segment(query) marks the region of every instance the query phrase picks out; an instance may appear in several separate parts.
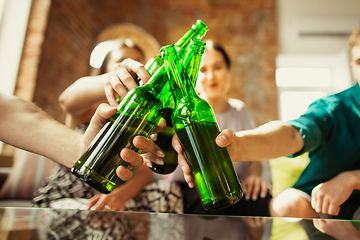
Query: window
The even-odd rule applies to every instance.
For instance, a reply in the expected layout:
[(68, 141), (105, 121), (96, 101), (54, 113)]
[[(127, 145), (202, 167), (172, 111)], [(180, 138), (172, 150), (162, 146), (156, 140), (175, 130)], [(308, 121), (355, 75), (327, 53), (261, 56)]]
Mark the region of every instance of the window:
[(342, 53), (340, 54), (314, 55), (280, 55), (277, 60), (276, 81), (278, 89), (279, 115), (279, 119), (285, 121), (297, 118), (306, 111), (307, 107), (315, 100), (324, 96), (335, 93), (350, 87), (351, 83), (350, 73), (346, 54)]
[(305, 112), (309, 104), (315, 100), (326, 95), (326, 88), (331, 87), (331, 74), (329, 69), (325, 68), (278, 68), (276, 71), (276, 85), (282, 90), (279, 92), (280, 112), (280, 119), (285, 121), (299, 117), (303, 113)]

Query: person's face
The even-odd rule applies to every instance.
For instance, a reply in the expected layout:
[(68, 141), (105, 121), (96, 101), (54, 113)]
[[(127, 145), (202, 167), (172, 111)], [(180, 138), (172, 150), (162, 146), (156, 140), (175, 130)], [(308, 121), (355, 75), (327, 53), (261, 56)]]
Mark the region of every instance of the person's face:
[(196, 89), (199, 95), (207, 99), (218, 99), (226, 96), (226, 92), (229, 78), (230, 76), (230, 72), (227, 66), (223, 56), (219, 51), (211, 49), (207, 49), (203, 55), (202, 60), (200, 65), (200, 69), (197, 82)]
[(350, 63), (352, 74), (355, 80), (360, 84), (360, 45), (356, 46), (354, 46), (351, 51), (351, 54), (352, 58)]
[(125, 47), (123, 47), (117, 50), (114, 50), (109, 53), (110, 54), (109, 59), (107, 63), (106, 70), (106, 72), (111, 72), (115, 64), (121, 62), (127, 58), (128, 58), (132, 59), (141, 63), (144, 63), (144, 60), (142, 54), (135, 48)]

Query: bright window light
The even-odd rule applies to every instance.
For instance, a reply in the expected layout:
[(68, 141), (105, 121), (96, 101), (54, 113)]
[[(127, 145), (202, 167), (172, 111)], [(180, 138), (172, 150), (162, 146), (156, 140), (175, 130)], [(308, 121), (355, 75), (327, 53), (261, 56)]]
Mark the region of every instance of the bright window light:
[(280, 117), (282, 121), (286, 121), (291, 120), (297, 118), (304, 113), (305, 113), (309, 105), (316, 100), (327, 95), (326, 94), (325, 92), (317, 91), (285, 91), (280, 94), (280, 103), (281, 115)]
[(278, 68), (276, 71), (276, 82), (277, 86), (282, 87), (327, 87), (331, 85), (331, 71), (327, 68)]

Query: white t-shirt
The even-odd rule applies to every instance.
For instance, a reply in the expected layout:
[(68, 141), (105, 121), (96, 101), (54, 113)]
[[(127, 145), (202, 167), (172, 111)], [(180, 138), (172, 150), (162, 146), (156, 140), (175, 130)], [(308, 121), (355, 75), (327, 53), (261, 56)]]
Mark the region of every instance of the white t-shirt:
[[(215, 117), (218, 123), (220, 130), (229, 129), (236, 131), (251, 129), (255, 128), (255, 124), (254, 121), (249, 114), (246, 108), (244, 103), (240, 100), (236, 99), (229, 99), (230, 108), (229, 108), (224, 112), (219, 113), (215, 113)], [(236, 172), (239, 178), (240, 182), (247, 178), (248, 174), (249, 162), (234, 162), (233, 164)], [(173, 181), (185, 183), (183, 173), (179, 166), (171, 175), (169, 179)]]

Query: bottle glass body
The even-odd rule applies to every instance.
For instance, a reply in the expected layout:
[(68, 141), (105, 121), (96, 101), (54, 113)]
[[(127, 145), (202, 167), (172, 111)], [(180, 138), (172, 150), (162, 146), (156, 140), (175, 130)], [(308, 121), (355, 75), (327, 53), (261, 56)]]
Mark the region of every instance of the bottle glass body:
[[(232, 205), (239, 201), (243, 194), (241, 186), (227, 151), (226, 148), (221, 148), (216, 145), (215, 140), (216, 136), (220, 133), (217, 123), (212, 121), (208, 122), (202, 121), (193, 121), (190, 116), (186, 117), (181, 115), (179, 109), (175, 109), (173, 116), (173, 123), (175, 127), (177, 135), (183, 148), (186, 158), (191, 169), (191, 175), (195, 182), (197, 191), (200, 197), (203, 207), (208, 210), (217, 210)], [(184, 107), (180, 111), (193, 111)], [(200, 106), (199, 109), (204, 110)]]
[(176, 52), (172, 46), (162, 49), (165, 61), (165, 65), (169, 75), (169, 79), (176, 105), (173, 111), (172, 120), (175, 131), (183, 148), (184, 153), (191, 169), (191, 174), (195, 182), (196, 188), (200, 197), (203, 207), (208, 210), (217, 210), (231, 205), (239, 201), (243, 195), (243, 191), (226, 148), (221, 148), (216, 145), (215, 140), (216, 136), (220, 133), (212, 108), (206, 101), (198, 97), (189, 79), (188, 75), (181, 64)]
[(154, 94), (149, 86), (143, 86), (131, 90), (120, 103), (116, 114), (110, 118), (108, 122), (95, 138), (90, 146), (74, 165), (71, 171), (79, 178), (102, 193), (108, 193), (112, 191), (118, 180), (116, 173), (116, 168), (120, 165), (128, 166), (128, 163), (122, 160), (119, 155), (121, 149), (128, 148), (137, 152), (139, 151), (132, 144), (133, 137), (137, 135), (148, 137), (155, 127), (159, 122), (161, 118), (161, 102)]

